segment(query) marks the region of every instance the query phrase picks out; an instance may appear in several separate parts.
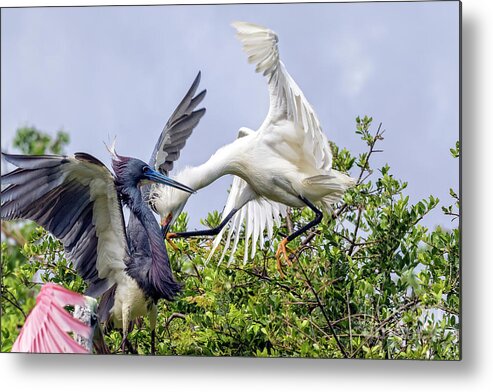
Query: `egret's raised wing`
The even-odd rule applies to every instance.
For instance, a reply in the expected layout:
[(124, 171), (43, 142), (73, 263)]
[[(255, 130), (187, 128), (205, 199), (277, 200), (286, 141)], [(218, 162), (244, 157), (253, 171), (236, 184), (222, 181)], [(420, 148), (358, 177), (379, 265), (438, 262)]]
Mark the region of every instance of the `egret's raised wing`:
[[(262, 72), (268, 79), (270, 98), (270, 106), (265, 125), (283, 118), (293, 121), (297, 128), (304, 132), (304, 143), (303, 147), (306, 152), (306, 157), (313, 157), (315, 166), (321, 169), (330, 170), (332, 163), (332, 153), (327, 138), (321, 128), (317, 115), (298, 86), (291, 77), (280, 60), (277, 43), (278, 39), (277, 35), (271, 30), (255, 24), (243, 22), (236, 22), (231, 25), (237, 30), (237, 36), (243, 44), (243, 49), (247, 53), (249, 62), (256, 64), (256, 72)], [(263, 126), (260, 131), (269, 128)]]
[(64, 307), (68, 305), (89, 307), (94, 312), (97, 303), (94, 299), (86, 297), (57, 285), (50, 283), (46, 283), (41, 289), (36, 299), (36, 305), (29, 314), (21, 331), (13, 345), (11, 352), (18, 352), (55, 353), (89, 353), (88, 350), (76, 342), (68, 333), (70, 332), (90, 341), (92, 337), (92, 327), (73, 317)]
[(205, 108), (194, 110), (207, 94), (205, 89), (195, 96), (196, 91), (200, 81), (201, 73), (199, 72), (190, 88), (167, 122), (162, 132), (151, 156), (150, 165), (162, 173), (167, 175), (173, 168), (173, 163), (179, 158), (181, 149), (185, 146), (187, 140), (205, 113)]
[(30, 219), (42, 226), (60, 240), (64, 244), (66, 258), (71, 261), (83, 279), (90, 284), (88, 292), (92, 296), (98, 296), (115, 283), (115, 275), (121, 273), (125, 268), (124, 259), (126, 255), (127, 247), (120, 201), (116, 191), (113, 176), (100, 161), (88, 154), (76, 153), (74, 157), (62, 156), (32, 156), (3, 154), (7, 161), (19, 168), (1, 177), (2, 185), (9, 184), (1, 193), (1, 203), (0, 218), (5, 219)]
[(223, 220), (233, 208), (240, 208), (230, 221), (216, 237), (209, 255), (207, 261), (211, 259), (220, 243), (223, 236), (227, 231), (226, 241), (218, 264), (222, 262), (228, 250), (231, 246), (228, 265), (233, 261), (238, 244), (243, 232), (245, 238), (243, 262), (247, 263), (249, 255), (252, 259), (256, 252), (258, 241), (260, 244), (260, 248), (263, 249), (265, 238), (264, 236), (266, 231), (267, 239), (272, 240), (274, 227), (280, 225), (282, 217), (286, 216), (287, 209), (285, 205), (268, 200), (260, 197), (256, 197), (244, 203), (247, 200), (254, 194), (247, 183), (239, 177), (235, 176), (233, 182), (222, 216)]

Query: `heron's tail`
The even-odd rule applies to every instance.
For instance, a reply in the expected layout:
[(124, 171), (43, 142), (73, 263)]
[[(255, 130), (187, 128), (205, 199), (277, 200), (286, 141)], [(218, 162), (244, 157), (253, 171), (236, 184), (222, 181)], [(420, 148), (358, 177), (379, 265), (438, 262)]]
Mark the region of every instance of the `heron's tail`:
[(98, 318), (101, 323), (107, 323), (110, 318), (110, 311), (113, 307), (115, 299), (115, 294), (117, 285), (115, 283), (111, 288), (104, 292), (101, 298), (98, 308), (97, 313)]

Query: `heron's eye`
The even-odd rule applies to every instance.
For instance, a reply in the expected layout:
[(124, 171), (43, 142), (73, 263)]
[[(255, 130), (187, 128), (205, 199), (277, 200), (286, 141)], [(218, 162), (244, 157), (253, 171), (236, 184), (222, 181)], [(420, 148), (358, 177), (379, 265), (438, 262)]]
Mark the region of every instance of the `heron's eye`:
[(144, 166), (142, 170), (145, 174), (150, 172), (150, 170), (151, 170), (149, 166)]

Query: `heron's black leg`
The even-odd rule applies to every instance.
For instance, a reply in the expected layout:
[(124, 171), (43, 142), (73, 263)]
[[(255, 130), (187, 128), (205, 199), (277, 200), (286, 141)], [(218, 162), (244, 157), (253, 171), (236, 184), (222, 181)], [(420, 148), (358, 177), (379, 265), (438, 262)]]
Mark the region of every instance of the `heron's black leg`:
[(124, 330), (122, 330), (122, 341), (121, 346), (122, 354), (128, 353), (131, 354), (138, 354), (137, 350), (132, 346), (128, 338), (128, 331)]
[(155, 339), (156, 333), (155, 335), (155, 330), (154, 328), (151, 332), (151, 355), (155, 355)]
[(138, 354), (137, 350), (133, 347), (128, 338), (128, 334), (127, 336), (125, 336), (123, 341), (122, 344), (122, 351), (124, 355), (126, 353), (124, 352), (128, 352), (130, 354)]
[(300, 195), (299, 194), (299, 199), (303, 201), (308, 207), (314, 211), (316, 215), (314, 219), (304, 226), (294, 232), (282, 240), (278, 247), (276, 254), (277, 263), (277, 267), (282, 277), (285, 274), (282, 272), (280, 256), (282, 252), (288, 264), (291, 265), (290, 259), (287, 254), (286, 244), (294, 239), (304, 233), (311, 228), (319, 224), (323, 217), (323, 213), (319, 210), (307, 199)]
[(127, 341), (127, 335), (125, 331), (122, 331), (122, 341), (121, 346), (122, 354), (124, 354), (126, 353)]
[(217, 235), (234, 215), (239, 209), (233, 209), (223, 220), (217, 227), (211, 229), (194, 231), (189, 232), (173, 233), (166, 234), (166, 239), (173, 238), (185, 238), (189, 237), (200, 236)]

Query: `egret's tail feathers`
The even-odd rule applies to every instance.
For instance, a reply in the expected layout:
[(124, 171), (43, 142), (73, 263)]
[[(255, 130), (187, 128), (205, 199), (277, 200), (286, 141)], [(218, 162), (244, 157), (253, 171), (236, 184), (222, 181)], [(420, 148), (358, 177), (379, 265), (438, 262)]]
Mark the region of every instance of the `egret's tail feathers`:
[[(230, 250), (230, 256), (227, 265), (228, 267), (234, 260), (234, 256), (241, 236), (240, 231), (244, 220), (246, 209), (241, 209), (232, 219), (221, 231), (216, 237), (213, 243), (213, 246), (206, 261), (207, 264), (209, 262), (220, 244), (224, 234), (227, 232), (226, 242), (225, 243), (218, 264), (219, 265), (223, 262), (227, 252), (230, 247), (232, 238), (233, 240), (233, 244)], [(223, 218), (228, 214), (223, 214)]]
[(356, 183), (355, 179), (345, 174), (335, 170), (331, 170), (330, 174), (318, 175), (306, 178), (304, 181), (305, 184), (311, 186), (322, 186), (327, 188), (338, 187), (343, 187), (347, 189), (355, 185)]
[(331, 205), (340, 201), (346, 191), (356, 185), (356, 180), (353, 178), (345, 174), (335, 170), (331, 170), (329, 175), (319, 175), (307, 178), (303, 181), (307, 187), (316, 189), (321, 193), (325, 193), (325, 195), (322, 199), (322, 202), (329, 210)]
[[(222, 263), (226, 257), (229, 250), (229, 257), (227, 262), (227, 266), (235, 262), (236, 254), (240, 239), (244, 239), (243, 254), (243, 263), (245, 264), (250, 260), (254, 259), (257, 249), (257, 243), (261, 249), (263, 249), (265, 240), (272, 241), (274, 228), (280, 226), (281, 222), (281, 218), (285, 217), (287, 212), (286, 206), (263, 198), (258, 198), (251, 200), (238, 211), (229, 222), (215, 238), (212, 248), (207, 260), (208, 263), (216, 251), (225, 235), (226, 237), (218, 265)], [(228, 214), (229, 209), (225, 208), (223, 215), (223, 220)], [(244, 181), (238, 178), (234, 181)]]

